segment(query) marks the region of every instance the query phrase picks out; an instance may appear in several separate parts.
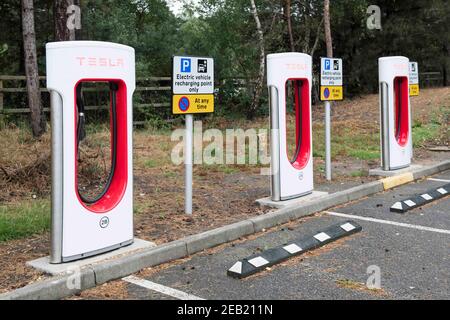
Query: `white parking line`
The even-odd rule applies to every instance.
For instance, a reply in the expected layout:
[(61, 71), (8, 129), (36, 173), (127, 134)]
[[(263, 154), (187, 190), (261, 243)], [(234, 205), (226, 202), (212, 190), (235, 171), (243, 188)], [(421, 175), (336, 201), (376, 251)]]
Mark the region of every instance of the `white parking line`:
[(432, 181), (445, 182), (450, 183), (450, 180), (445, 179), (431, 178), (426, 179)]
[(339, 213), (327, 211), (325, 213), (329, 214), (329, 215), (360, 220), (385, 224), (403, 227), (420, 230), (425, 231), (440, 233), (446, 234), (450, 234), (450, 230), (443, 229), (439, 229), (423, 226), (404, 223), (392, 221), (373, 218), (349, 214)]
[(143, 279), (131, 275), (122, 279), (127, 282), (137, 285), (141, 287), (161, 293), (175, 298), (181, 300), (206, 300), (204, 299), (184, 292), (168, 287), (159, 284)]

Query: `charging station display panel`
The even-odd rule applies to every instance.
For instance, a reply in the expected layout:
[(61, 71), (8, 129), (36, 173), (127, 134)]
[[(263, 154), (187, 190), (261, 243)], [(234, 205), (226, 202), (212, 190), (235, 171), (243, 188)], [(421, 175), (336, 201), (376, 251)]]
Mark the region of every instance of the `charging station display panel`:
[[(135, 56), (133, 48), (113, 43), (89, 41), (71, 41), (46, 44), (47, 86), (51, 94), (52, 112), (61, 116), (52, 116), (52, 126), (59, 127), (62, 134), (60, 138), (52, 136), (52, 143), (54, 150), (52, 180), (54, 192), (52, 190), (52, 262), (56, 263), (74, 260), (103, 252), (129, 244), (133, 242), (133, 200), (132, 141), (132, 98), (135, 87)], [(85, 111), (84, 96), (87, 87), (93, 84), (105, 86), (109, 93), (110, 155), (109, 173), (106, 173), (103, 185), (94, 195), (86, 194), (80, 185), (79, 174), (82, 142), (88, 134), (84, 127), (88, 115)]]
[(267, 55), (267, 78), (270, 95), (271, 113), (271, 142), (272, 200), (277, 201), (290, 199), (311, 193), (313, 189), (312, 137), (311, 118), (311, 101), (312, 61), (309, 55), (301, 53), (280, 53)]
[(411, 162), (412, 152), (411, 113), (409, 93), (409, 59), (405, 57), (397, 56), (393, 57), (383, 57), (379, 59), (380, 100), (382, 161), (384, 170), (393, 170), (403, 168), (409, 166)]

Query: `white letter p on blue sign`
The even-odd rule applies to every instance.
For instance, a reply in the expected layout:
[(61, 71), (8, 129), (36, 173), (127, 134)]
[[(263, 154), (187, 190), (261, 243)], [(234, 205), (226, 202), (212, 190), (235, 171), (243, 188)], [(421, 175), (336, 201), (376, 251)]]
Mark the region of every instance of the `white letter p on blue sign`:
[(190, 73), (191, 71), (191, 59), (186, 58), (182, 58), (181, 61), (181, 72), (186, 73)]

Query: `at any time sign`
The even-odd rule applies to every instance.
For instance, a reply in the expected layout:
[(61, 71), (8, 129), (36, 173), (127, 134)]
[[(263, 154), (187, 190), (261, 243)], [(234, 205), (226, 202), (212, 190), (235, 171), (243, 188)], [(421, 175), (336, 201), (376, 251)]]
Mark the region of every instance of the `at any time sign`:
[(173, 94), (214, 94), (214, 60), (211, 58), (203, 57), (173, 56)]

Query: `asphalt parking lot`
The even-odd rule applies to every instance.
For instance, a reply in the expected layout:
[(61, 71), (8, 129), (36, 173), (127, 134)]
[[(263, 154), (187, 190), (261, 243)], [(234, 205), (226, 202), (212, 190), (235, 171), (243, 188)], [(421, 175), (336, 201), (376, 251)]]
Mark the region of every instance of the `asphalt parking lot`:
[[(121, 281), (127, 298), (134, 299), (303, 299), (450, 299), (450, 200), (449, 196), (403, 214), (389, 212), (390, 206), (395, 202), (446, 184), (450, 181), (450, 170), (430, 178), (409, 184), (299, 220), (238, 241), (196, 254), (187, 259), (176, 261), (152, 272), (136, 274)], [(362, 231), (286, 261), (267, 270), (241, 280), (227, 276), (227, 271), (236, 261), (254, 254), (315, 232), (328, 226), (351, 219), (363, 227)], [(380, 270), (380, 290), (369, 290), (366, 283), (374, 267)]]

